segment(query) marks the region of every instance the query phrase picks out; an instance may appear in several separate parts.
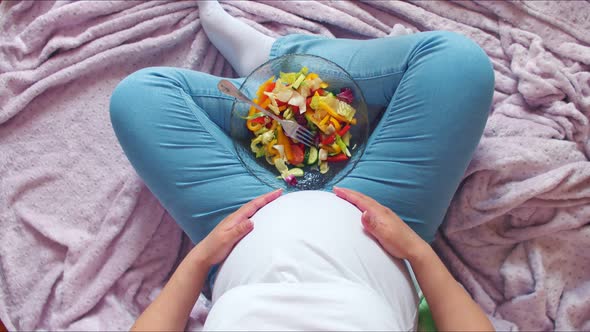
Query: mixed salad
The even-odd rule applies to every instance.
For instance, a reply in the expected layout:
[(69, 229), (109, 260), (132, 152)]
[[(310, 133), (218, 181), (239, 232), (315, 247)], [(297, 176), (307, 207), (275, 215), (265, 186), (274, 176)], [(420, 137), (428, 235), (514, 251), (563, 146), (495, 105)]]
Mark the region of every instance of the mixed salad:
[(283, 119), (292, 120), (309, 129), (315, 136), (315, 146), (308, 147), (292, 138), (286, 136), (280, 124), (252, 106), (246, 118), (246, 126), (253, 134), (250, 147), (256, 158), (264, 157), (269, 164), (274, 165), (280, 174), (279, 178), (283, 178), (290, 186), (297, 183), (296, 177), (304, 176), (303, 167), (308, 166), (319, 169), (320, 173), (325, 174), (329, 169), (329, 163), (347, 161), (351, 156), (351, 150), (355, 149), (350, 147), (351, 135), (350, 131), (351, 125), (356, 125), (355, 110), (351, 105), (354, 98), (351, 88), (343, 88), (337, 95), (328, 90), (330, 85), (325, 82), (315, 73), (308, 73), (308, 68), (304, 67), (298, 72), (280, 73), (280, 78), (271, 77), (259, 87), (253, 102)]

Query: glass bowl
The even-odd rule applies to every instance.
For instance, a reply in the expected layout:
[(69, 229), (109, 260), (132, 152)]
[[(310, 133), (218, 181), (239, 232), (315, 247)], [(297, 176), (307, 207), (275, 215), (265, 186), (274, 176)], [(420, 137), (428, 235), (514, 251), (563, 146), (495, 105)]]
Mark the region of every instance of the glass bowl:
[(251, 139), (255, 136), (246, 128), (246, 118), (250, 106), (246, 103), (236, 100), (233, 104), (230, 121), (230, 131), (238, 158), (248, 171), (261, 181), (274, 188), (282, 188), (287, 191), (300, 190), (320, 190), (327, 189), (340, 180), (354, 168), (365, 148), (369, 133), (368, 112), (364, 97), (359, 87), (349, 74), (341, 67), (333, 62), (318, 56), (298, 54), (289, 54), (270, 60), (257, 68), (244, 80), (239, 90), (251, 99), (255, 96), (259, 86), (272, 76), (279, 77), (279, 72), (298, 72), (304, 65), (311, 72), (317, 73), (321, 79), (329, 84), (328, 90), (335, 94), (339, 93), (341, 88), (348, 88), (352, 90), (354, 97), (352, 105), (356, 110), (357, 125), (351, 125), (350, 132), (352, 136), (350, 143), (352, 157), (346, 161), (329, 163), (329, 171), (324, 175), (308, 166), (304, 167), (304, 177), (298, 177), (296, 186), (289, 186), (280, 176), (274, 165), (270, 165), (264, 157), (256, 159), (250, 148)]

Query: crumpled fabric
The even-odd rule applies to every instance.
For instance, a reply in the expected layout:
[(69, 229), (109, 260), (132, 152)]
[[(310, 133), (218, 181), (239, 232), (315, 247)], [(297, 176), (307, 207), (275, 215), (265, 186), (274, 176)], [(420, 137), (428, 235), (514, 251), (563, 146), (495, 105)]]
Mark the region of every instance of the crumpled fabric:
[[(142, 67), (166, 65), (193, 69), (228, 77), (236, 74), (208, 40), (200, 26), (198, 8), (194, 1), (83, 1), (3, 1), (0, 10), (0, 220), (0, 318), (10, 330), (127, 330), (159, 291), (175, 267), (192, 245), (133, 171), (117, 142), (109, 122), (108, 105), (110, 94), (120, 79)], [(590, 100), (590, 6), (587, 2), (391, 1), (229, 1), (221, 3), (228, 12), (272, 37), (295, 33), (362, 39), (430, 30), (451, 30), (473, 38), (492, 59), (496, 76), (494, 104), (482, 139), (435, 242), (435, 247), (453, 274), (485, 310), (497, 328), (504, 330), (590, 330), (590, 208), (588, 120)], [(202, 296), (194, 307), (187, 329), (200, 331), (210, 304)]]

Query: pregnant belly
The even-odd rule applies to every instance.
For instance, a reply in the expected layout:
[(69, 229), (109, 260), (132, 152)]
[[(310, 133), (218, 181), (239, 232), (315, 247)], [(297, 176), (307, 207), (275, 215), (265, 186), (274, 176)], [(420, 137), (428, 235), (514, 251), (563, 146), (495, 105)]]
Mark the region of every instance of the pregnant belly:
[(260, 283), (330, 283), (348, 281), (366, 286), (380, 292), (396, 290), (400, 287), (408, 288), (412, 286), (404, 262), (392, 258), (368, 235), (364, 231), (360, 220), (361, 212), (353, 205), (328, 192), (316, 191), (301, 191), (284, 195), (258, 211), (252, 218), (254, 225), (253, 231), (237, 244), (220, 269), (213, 290), (214, 301), (227, 291), (238, 286)]

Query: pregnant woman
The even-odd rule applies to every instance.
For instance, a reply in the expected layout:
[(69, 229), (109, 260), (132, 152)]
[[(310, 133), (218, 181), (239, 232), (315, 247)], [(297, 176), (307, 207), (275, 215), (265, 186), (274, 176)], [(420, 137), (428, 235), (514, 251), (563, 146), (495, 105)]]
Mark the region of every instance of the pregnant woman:
[[(152, 192), (197, 245), (182, 262), (160, 294), (136, 321), (134, 329), (184, 330), (190, 312), (204, 285), (212, 284), (212, 307), (204, 327), (209, 330), (416, 330), (418, 298), (404, 261), (408, 261), (428, 302), (438, 330), (489, 330), (494, 329), (484, 313), (450, 274), (429, 246), (481, 136), (492, 99), (494, 79), (490, 60), (474, 42), (457, 34), (441, 31), (367, 40), (334, 39), (307, 35), (290, 35), (274, 40), (227, 14), (216, 1), (200, 2), (201, 22), (210, 39), (242, 77), (270, 58), (292, 53), (319, 55), (344, 67), (361, 87), (369, 107), (372, 131), (365, 151), (355, 168), (334, 187), (321, 191), (302, 191), (281, 196), (249, 173), (238, 160), (228, 133), (232, 99), (216, 90), (220, 77), (178, 68), (147, 68), (130, 75), (119, 84), (111, 98), (111, 119), (118, 138), (130, 162)], [(243, 79), (232, 80), (238, 87)]]

